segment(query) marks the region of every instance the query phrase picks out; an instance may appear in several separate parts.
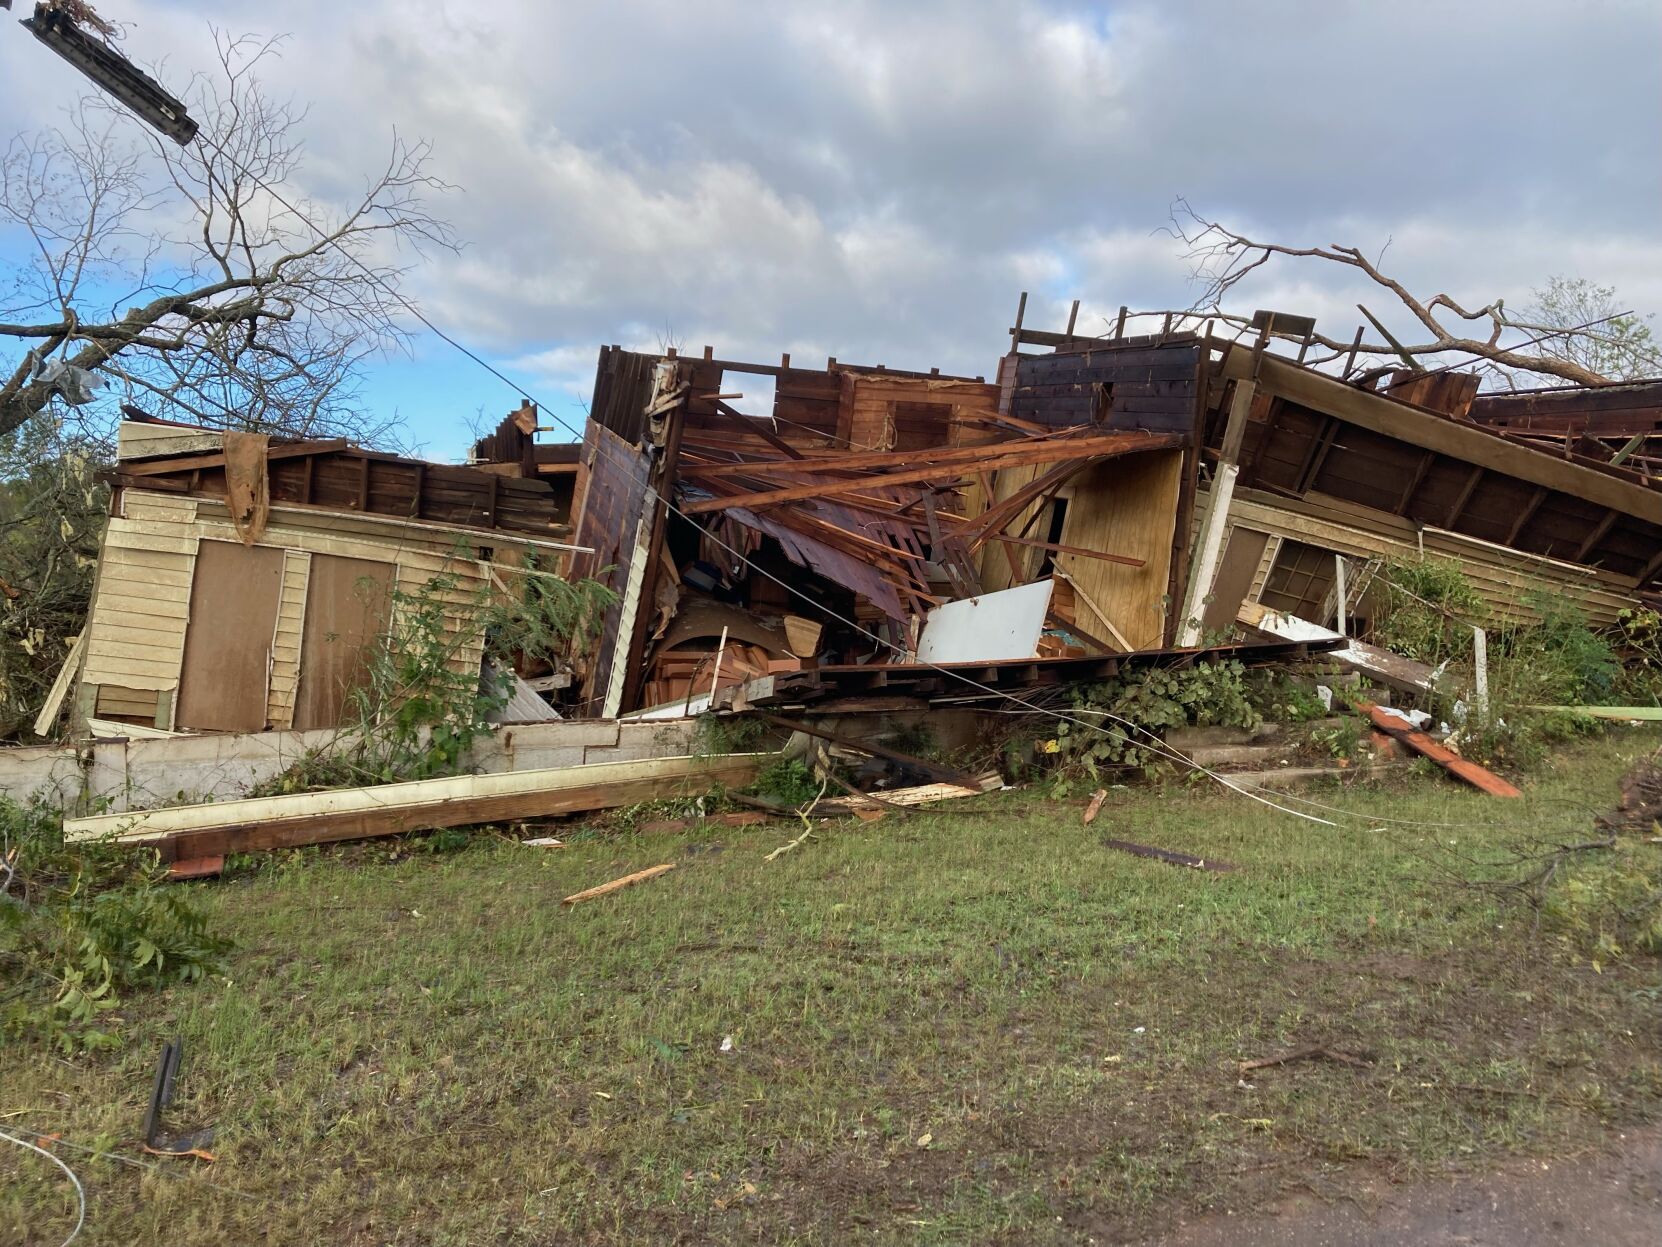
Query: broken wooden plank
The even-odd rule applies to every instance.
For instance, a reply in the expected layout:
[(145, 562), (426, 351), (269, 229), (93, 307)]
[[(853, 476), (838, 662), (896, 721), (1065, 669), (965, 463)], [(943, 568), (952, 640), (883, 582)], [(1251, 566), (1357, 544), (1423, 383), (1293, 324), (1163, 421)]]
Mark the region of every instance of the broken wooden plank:
[(1569, 705), (1565, 706), (1543, 705), (1532, 705), (1525, 708), (1533, 711), (1565, 713), (1613, 721), (1662, 722), (1662, 706), (1627, 706)]
[[(178, 456), (167, 458), (123, 461), (120, 468), (123, 474), (133, 476), (161, 475), (196, 470), (226, 467), (226, 455), (221, 451), (187, 456)], [(278, 460), (301, 456), (318, 456), (350, 450), (350, 443), (344, 438), (312, 441), (270, 445), (265, 456), (268, 460)]]
[(218, 876), (224, 870), (225, 858), (221, 853), (207, 856), (176, 860), (169, 864), (166, 876), (170, 881), (184, 881)]
[(378, 786), (238, 800), (65, 820), (65, 837), (71, 842), (107, 838), (118, 843), (159, 845), (168, 859), (296, 846), (484, 823), (590, 811), (703, 791), (712, 785), (744, 786), (777, 754), (688, 756), (590, 764), (583, 766), (415, 781)]
[(967, 464), (947, 463), (880, 474), (862, 475), (842, 480), (829, 480), (720, 498), (696, 499), (683, 505), (680, 510), (687, 516), (736, 508), (757, 509), (794, 501), (860, 492), (878, 487), (957, 478), (974, 473), (984, 467), (1005, 468), (1078, 460), (1082, 462), (1132, 453), (1176, 447), (1183, 442), (1179, 436), (1131, 432), (1091, 438), (1060, 439), (1038, 445), (1010, 444), (1015, 448), (1004, 452), (996, 446), (970, 448), (980, 452), (976, 461)]
[(1183, 853), (1115, 839), (1103, 839), (1102, 844), (1106, 847), (1141, 857), (1157, 860), (1174, 865), (1220, 873), (1233, 871), (1235, 866)]
[(64, 662), (51, 687), (33, 726), (36, 735), (42, 737), (50, 735), (79, 666), (86, 643), (87, 629), (74, 638), (67, 652)]
[(674, 863), (667, 863), (639, 871), (565, 897), (562, 901), (561, 905), (572, 905), (588, 900), (604, 896), (660, 876), (674, 869)]
[(1067, 554), (1138, 568), (1146, 566), (1146, 560), (1082, 547), (1024, 537), (1018, 537), (994, 533), (990, 539), (1004, 544), (1040, 549), (1061, 554)]
[(980, 777), (970, 775), (958, 768), (931, 761), (885, 747), (874, 742), (853, 739), (833, 732), (823, 727), (785, 718), (765, 711), (756, 711), (758, 717), (774, 726), (826, 740), (842, 747), (875, 756), (932, 777), (935, 781), (979, 790)]
[[(1426, 692), (1431, 690), (1433, 669), (1427, 665), (1364, 642), (1347, 638), (1343, 647), (1327, 651), (1326, 655), (1346, 668), (1402, 692)], [(1239, 623), (1279, 639), (1293, 641), (1329, 641), (1343, 638), (1343, 634), (1288, 614), (1271, 609), (1258, 602), (1241, 603), (1236, 616)]]
[(1108, 795), (1107, 789), (1099, 789), (1092, 793), (1090, 799), (1083, 816), (1083, 822), (1086, 826), (1095, 821)]
[(1432, 738), (1392, 711), (1365, 701), (1357, 701), (1352, 704), (1356, 710), (1368, 716), (1376, 728), (1441, 766), (1452, 774), (1484, 792), (1501, 797), (1518, 798), (1523, 795), (1516, 787), (1478, 764), (1464, 758), (1436, 742)]
[(1326, 1059), (1359, 1068), (1371, 1068), (1371, 1062), (1361, 1058), (1324, 1045), (1310, 1045), (1262, 1058), (1239, 1062), (1238, 1069), (1243, 1074), (1253, 1070), (1272, 1067), (1307, 1059)]

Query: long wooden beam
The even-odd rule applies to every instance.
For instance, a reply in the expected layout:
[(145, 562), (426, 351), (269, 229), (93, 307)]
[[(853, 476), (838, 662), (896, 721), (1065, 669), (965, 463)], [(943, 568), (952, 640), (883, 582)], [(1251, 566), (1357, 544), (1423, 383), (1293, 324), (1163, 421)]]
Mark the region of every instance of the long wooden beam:
[(1081, 547), (995, 533), (990, 539), (1002, 543), (1047, 550), (1053, 552), (1101, 560), (1123, 565), (1140, 568), (1146, 565), (1146, 560)]
[[(905, 471), (857, 477), (851, 480), (823, 481), (718, 499), (697, 500), (680, 508), (688, 516), (739, 507), (754, 508), (869, 489), (875, 486), (896, 485), (968, 475), (973, 471), (973, 464), (937, 464)], [(1088, 460), (1180, 446), (1184, 440), (1180, 435), (1129, 434), (1045, 443), (994, 459), (990, 465), (999, 468), (1036, 465), (1066, 460)]]
[(107, 839), (124, 844), (161, 844), (170, 859), (296, 846), (617, 807), (679, 794), (699, 792), (718, 782), (731, 787), (743, 786), (778, 755), (755, 753), (704, 757), (684, 756), (416, 781), (379, 786), (246, 799), (65, 820), (64, 837), (71, 841)]
[[(1259, 362), (1259, 386), (1300, 405), (1351, 424), (1533, 484), (1543, 486), (1662, 525), (1662, 492), (1534, 449), (1483, 426), (1455, 420), (1353, 386), (1266, 353)], [(1224, 376), (1240, 380), (1250, 375), (1254, 361), (1243, 352), (1231, 352), (1222, 363)]]
[[(223, 451), (166, 458), (121, 461), (118, 466), (121, 473), (129, 475), (160, 475), (225, 466), (226, 460)], [(301, 456), (312, 456), (333, 453), (349, 449), (351, 444), (345, 439), (329, 439), (306, 442), (270, 445), (267, 452), (268, 461)]]
[(879, 471), (886, 468), (980, 462), (988, 458), (1021, 451), (1037, 444), (1052, 445), (1058, 444), (1077, 445), (1125, 434), (1082, 436), (1074, 428), (1035, 436), (960, 447), (937, 447), (903, 451), (882, 451), (839, 454), (786, 463), (775, 460), (717, 464), (685, 465), (684, 471), (703, 477), (741, 475), (758, 471), (804, 473), (860, 471)]
[(1029, 506), (1043, 498), (1046, 493), (1057, 489), (1086, 465), (1081, 463), (1063, 462), (988, 508), (965, 528), (963, 534), (969, 541), (971, 554), (984, 545), (991, 535), (1001, 531)]

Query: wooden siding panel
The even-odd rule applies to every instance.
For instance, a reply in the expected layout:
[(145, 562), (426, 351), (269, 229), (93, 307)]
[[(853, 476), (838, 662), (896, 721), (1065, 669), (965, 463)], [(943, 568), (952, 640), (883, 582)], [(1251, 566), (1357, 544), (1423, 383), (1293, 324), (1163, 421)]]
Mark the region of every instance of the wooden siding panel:
[(271, 683), (268, 706), (270, 723), (277, 728), (292, 727), (296, 688), (299, 681), (306, 604), (312, 555), (303, 551), (287, 550), (285, 554), (281, 597), (272, 650)]
[(271, 652), (280, 604), (285, 556), (280, 548), (211, 540), (202, 542), (197, 558), (190, 596), (190, 616), (175, 719), (180, 728), (240, 732), (258, 731), (267, 727)]
[(81, 678), (85, 684), (163, 690), (177, 688), (189, 610), (189, 589), (195, 552), (195, 538), (182, 539), (167, 551), (136, 550), (126, 529), (132, 521), (111, 520), (101, 555), (96, 595), (89, 617), (87, 655)]
[(1596, 626), (1613, 624), (1619, 611), (1633, 603), (1633, 577), (1551, 560), (1430, 526), (1417, 532), (1413, 523), (1361, 508), (1342, 500), (1314, 495), (1304, 500), (1286, 499), (1258, 490), (1238, 490), (1230, 510), (1231, 521), (1271, 533), (1273, 539), (1297, 540), (1358, 559), (1383, 558), (1411, 562), (1424, 555), (1457, 562), (1478, 594), (1500, 619), (1522, 620), (1535, 618), (1528, 599), (1541, 592), (1573, 596)]
[(1166, 627), (1168, 590), (1185, 452), (1173, 450), (1124, 456), (1089, 468), (1072, 485), (1060, 543), (1145, 560), (1140, 568), (1069, 554), (1056, 554), (1055, 563), (1084, 595), (1112, 617), (1112, 622), (1134, 649), (1161, 647)]
[(311, 557), (305, 605), (298, 688), (294, 694), (292, 723), (299, 730), (337, 726), (352, 691), (362, 685), (367, 674), (366, 655), (385, 631), (397, 569), (392, 563), (323, 555)]

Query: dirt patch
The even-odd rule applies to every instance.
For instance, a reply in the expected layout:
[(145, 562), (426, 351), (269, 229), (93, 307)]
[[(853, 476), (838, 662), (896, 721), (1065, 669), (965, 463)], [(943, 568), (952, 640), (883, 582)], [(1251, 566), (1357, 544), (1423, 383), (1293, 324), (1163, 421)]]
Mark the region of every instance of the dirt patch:
[(1612, 1153), (1568, 1162), (1521, 1161), (1487, 1177), (1462, 1177), (1440, 1182), (1394, 1186), (1382, 1180), (1346, 1191), (1344, 1203), (1325, 1203), (1307, 1195), (1288, 1200), (1265, 1215), (1213, 1215), (1147, 1241), (1152, 1247), (1320, 1247), (1337, 1242), (1384, 1247), (1432, 1247), (1459, 1244), (1471, 1247), (1546, 1247), (1566, 1242), (1594, 1242), (1614, 1247), (1648, 1247), (1662, 1240), (1662, 1130), (1649, 1128), (1617, 1135)]
[(1638, 762), (1621, 781), (1619, 801), (1613, 809), (1597, 819), (1597, 825), (1602, 829), (1618, 833), (1644, 834), (1653, 832), (1662, 820), (1662, 755), (1653, 755)]

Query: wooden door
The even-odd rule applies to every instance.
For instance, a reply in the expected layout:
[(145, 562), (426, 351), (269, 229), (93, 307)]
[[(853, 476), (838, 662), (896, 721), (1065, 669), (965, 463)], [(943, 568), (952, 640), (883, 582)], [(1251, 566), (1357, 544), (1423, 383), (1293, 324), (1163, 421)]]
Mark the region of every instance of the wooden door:
[(1215, 575), (1210, 600), (1202, 608), (1203, 630), (1216, 633), (1226, 631), (1234, 626), (1239, 608), (1250, 591), (1269, 539), (1268, 533), (1236, 526), (1231, 530), (1226, 548)]
[(368, 651), (383, 636), (388, 621), (395, 570), (393, 563), (314, 553), (310, 559), (299, 679), (292, 723), (297, 730), (338, 726), (350, 694), (364, 683), (368, 674)]
[(267, 727), (270, 656), (280, 602), (285, 552), (279, 548), (205, 539), (199, 543), (192, 580), (190, 606), (175, 723), (180, 728), (234, 732), (256, 732)]

